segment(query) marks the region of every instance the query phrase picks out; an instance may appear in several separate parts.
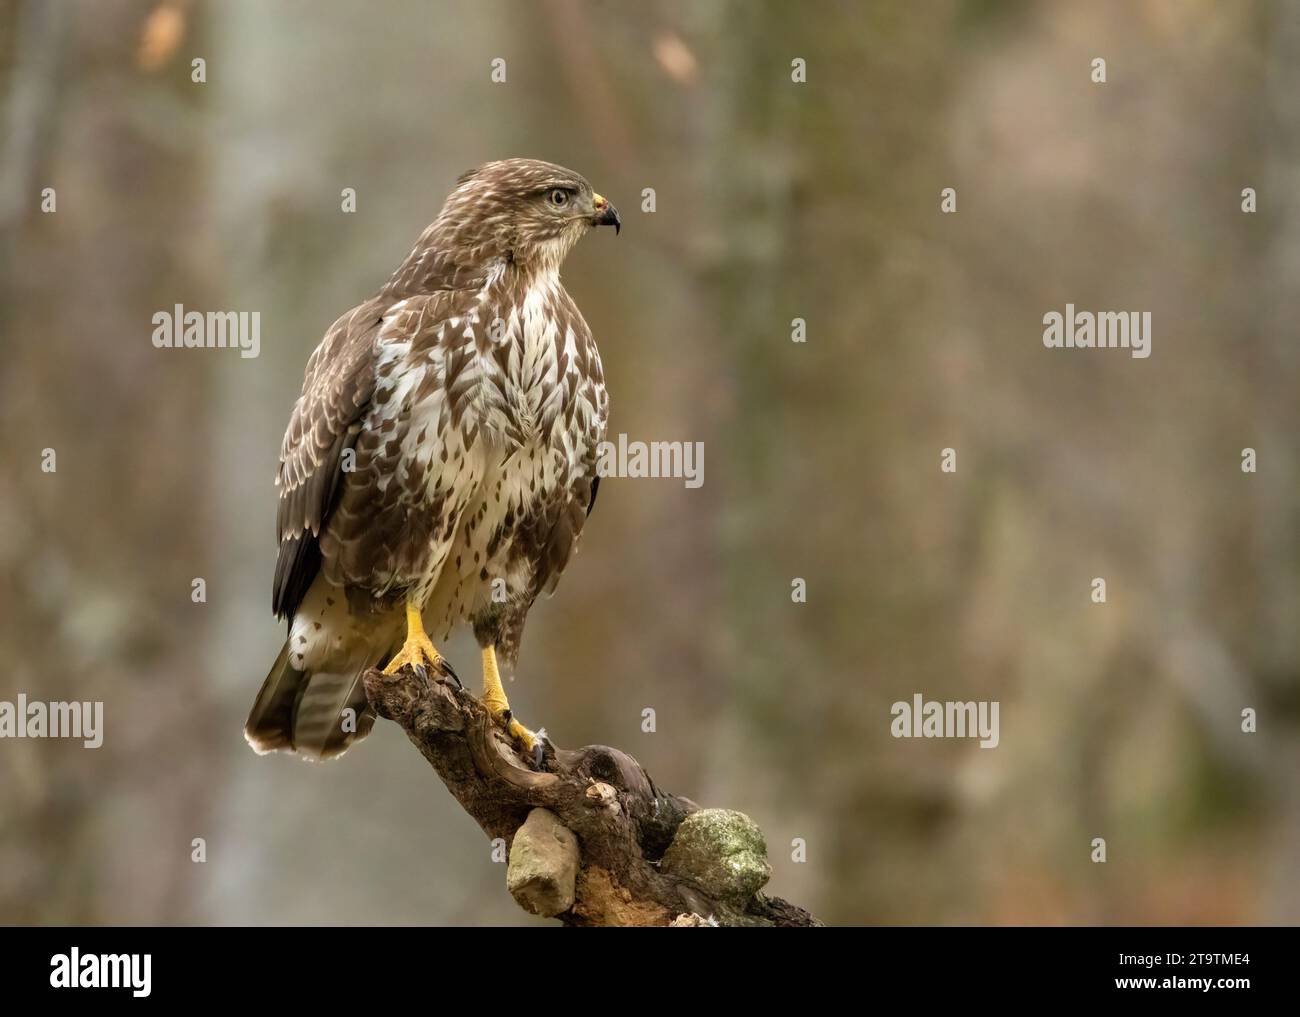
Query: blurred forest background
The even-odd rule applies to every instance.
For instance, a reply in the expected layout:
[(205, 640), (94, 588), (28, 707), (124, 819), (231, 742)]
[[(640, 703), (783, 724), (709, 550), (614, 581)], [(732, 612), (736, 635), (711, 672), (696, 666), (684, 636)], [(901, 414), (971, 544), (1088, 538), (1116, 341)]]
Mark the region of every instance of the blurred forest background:
[[(534, 610), (511, 703), (564, 746), (603, 742), (630, 750), (667, 789), (750, 813), (767, 833), (777, 892), (834, 923), (1294, 923), (1300, 920), (1300, 495), (1296, 449), (1300, 409), (1300, 3), (1196, 0), (844, 2), (208, 2), (0, 2), (4, 153), (0, 189), (0, 697), (106, 701), (103, 748), (50, 740), (0, 742), (0, 921), (11, 923), (525, 923), (482, 836), (392, 724), (330, 766), (252, 754), (240, 734), (246, 711), (283, 638), (269, 611), (276, 455), (307, 357), (334, 318), (382, 285), (463, 171), (490, 158), (526, 154), (575, 167), (621, 208), (623, 236), (592, 235), (571, 256), (564, 275), (603, 349), (615, 436), (705, 442), (705, 484), (611, 478), (557, 597)], [(889, 704), (914, 695), (1001, 701), (1001, 744), (891, 739)], [(1069, 302), (1083, 309), (1153, 311), (1153, 355), (1043, 349), (1041, 316)], [(152, 347), (152, 314), (174, 306), (261, 311), (262, 356)], [(463, 673), (477, 673), (471, 639), (446, 648)], [(957, 188), (958, 213), (939, 213), (943, 187)], [(1109, 581), (1109, 603), (1090, 602), (1094, 576)], [(939, 471), (942, 448), (958, 450), (958, 473)], [(808, 580), (808, 604), (791, 603), (792, 578)], [(1259, 711), (1259, 733), (1240, 732), (1244, 707)], [(1092, 837), (1107, 839), (1107, 864), (1090, 862)], [(1245, 446), (1258, 449), (1259, 473), (1240, 471)], [(790, 342), (792, 318), (807, 319), (807, 344)], [(1246, 186), (1258, 189), (1259, 213), (1241, 213)], [(191, 602), (192, 578), (207, 579), (207, 603)], [(57, 474), (40, 471), (42, 449), (57, 450)], [(57, 190), (57, 213), (40, 212), (44, 187)], [(190, 861), (194, 837), (207, 839), (207, 863)], [(357, 189), (356, 214), (339, 209), (344, 187)], [(1089, 80), (1099, 55), (1109, 82)]]

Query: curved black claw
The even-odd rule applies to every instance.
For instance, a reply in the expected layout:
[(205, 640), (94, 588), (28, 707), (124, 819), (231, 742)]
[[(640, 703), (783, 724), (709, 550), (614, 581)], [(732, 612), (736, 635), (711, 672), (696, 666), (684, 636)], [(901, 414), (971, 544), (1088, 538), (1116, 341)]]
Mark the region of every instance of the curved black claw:
[[(437, 674), (454, 682), (457, 687), (463, 690), (464, 686), (452, 666), (445, 658), (439, 657), (434, 669)], [(406, 665), (424, 684), (429, 685), (429, 674), (424, 662), (411, 662)]]
[(544, 729), (539, 729), (534, 735), (534, 743), (528, 757), (533, 770), (540, 770), (549, 749), (554, 755), (554, 747)]
[(444, 677), (453, 681), (458, 688), (463, 690), (464, 686), (450, 662), (444, 657), (440, 657), (438, 664), (438, 671)]

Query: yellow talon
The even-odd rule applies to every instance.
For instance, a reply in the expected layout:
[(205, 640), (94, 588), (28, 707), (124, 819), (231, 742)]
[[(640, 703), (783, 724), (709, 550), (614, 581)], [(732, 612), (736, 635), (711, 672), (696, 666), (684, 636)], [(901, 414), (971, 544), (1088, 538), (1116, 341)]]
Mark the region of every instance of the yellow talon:
[(483, 704), (495, 718), (509, 711), (509, 705), (503, 689), (498, 670), (494, 647), (489, 646), (482, 649), (483, 683), (484, 688), (482, 698)]
[(391, 674), (408, 665), (418, 672), (423, 671), (426, 666), (437, 673), (453, 679), (459, 684), (459, 680), (448, 661), (441, 655), (424, 630), (419, 607), (408, 602), (406, 606), (407, 634), (404, 644), (384, 668), (384, 673)]
[(508, 734), (522, 746), (525, 751), (535, 762), (539, 762), (542, 756), (544, 732), (534, 733), (522, 725), (513, 715), (500, 679), (494, 646), (489, 646), (482, 649), (483, 680), (484, 688), (481, 701), (495, 720), (504, 726)]

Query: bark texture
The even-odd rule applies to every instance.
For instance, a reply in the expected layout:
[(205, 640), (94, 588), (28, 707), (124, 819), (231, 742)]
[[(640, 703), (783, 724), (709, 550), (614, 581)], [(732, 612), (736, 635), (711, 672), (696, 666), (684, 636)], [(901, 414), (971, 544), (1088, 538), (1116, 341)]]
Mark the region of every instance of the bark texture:
[(760, 892), (770, 873), (761, 831), (743, 814), (723, 809), (701, 809), (692, 800), (661, 790), (634, 758), (618, 749), (597, 745), (569, 751), (548, 746), (539, 769), (532, 768), (473, 695), (445, 680), (421, 677), (406, 669), (390, 676), (374, 669), (363, 675), (366, 691), (377, 713), (401, 726), (463, 808), (490, 837), (504, 839), (510, 850), (508, 886), (523, 908), (577, 926), (815, 926), (821, 924), (803, 909)]

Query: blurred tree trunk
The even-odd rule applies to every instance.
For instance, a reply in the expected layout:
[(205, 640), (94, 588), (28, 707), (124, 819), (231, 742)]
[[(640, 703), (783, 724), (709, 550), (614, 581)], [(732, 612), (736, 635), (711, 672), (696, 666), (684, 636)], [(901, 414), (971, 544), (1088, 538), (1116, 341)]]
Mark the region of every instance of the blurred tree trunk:
[[(136, 64), (142, 29), (152, 5), (143, 1), (94, 5), (34, 0), (8, 8), (10, 99), (6, 131), (3, 300), (5, 354), (0, 371), (0, 470), (7, 479), (0, 553), (1, 571), (15, 580), (0, 593), (0, 623), (5, 654), (0, 699), (105, 700), (104, 744), (97, 750), (59, 739), (7, 743), (5, 780), (0, 781), (0, 914), (6, 922), (183, 921), (192, 916), (190, 841), (205, 831), (210, 727), (193, 722), (211, 707), (191, 683), (205, 607), (191, 602), (191, 580), (208, 574), (206, 431), (206, 351), (158, 350), (151, 343), (155, 310), (204, 306), (208, 279), (192, 252), (204, 234), (201, 196), (206, 153), (200, 132), (204, 93), (190, 82), (188, 61), (173, 61), (148, 82), (155, 99), (147, 114), (131, 102), (150, 75)], [(58, 210), (41, 214), (42, 188), (55, 189)], [(40, 472), (44, 448), (55, 449), (57, 473)], [(201, 45), (202, 25), (187, 25), (189, 44)], [(170, 225), (164, 236), (140, 226), (156, 220)]]
[(1300, 199), (1293, 184), (1300, 176), (1300, 10), (1281, 2), (1272, 9), (1277, 23), (1265, 23), (1261, 34), (1267, 41), (1267, 113), (1259, 134), (1269, 153), (1260, 200), (1273, 225), (1265, 264), (1258, 277), (1266, 295), (1255, 303), (1257, 342), (1261, 348), (1251, 380), (1260, 396), (1254, 403), (1259, 473), (1249, 478), (1254, 495), (1250, 563), (1257, 578), (1258, 640), (1252, 640), (1261, 737), (1275, 750), (1269, 756), (1280, 806), (1265, 920), (1288, 924), (1300, 914), (1300, 673), (1296, 673), (1300, 652), (1300, 468), (1295, 442), (1300, 430), (1300, 353), (1295, 326), (1300, 317), (1295, 281), (1300, 277)]
[[(716, 189), (716, 223), (728, 256), (703, 277), (702, 293), (712, 294), (732, 377), (723, 453), (714, 457), (728, 484), (721, 528), (725, 560), (735, 563), (727, 588), (734, 655), (727, 667), (738, 712), (725, 747), (735, 779), (746, 769), (776, 776), (728, 798), (758, 816), (779, 805), (782, 824), (767, 823), (774, 863), (793, 895), (809, 895), (801, 883), (812, 880), (828, 920), (917, 921), (927, 916), (892, 893), (900, 874), (924, 896), (960, 892), (936, 853), (921, 861), (912, 845), (932, 834), (943, 810), (924, 773), (902, 774), (881, 765), (879, 724), (897, 687), (939, 690), (956, 663), (953, 647), (916, 637), (943, 591), (933, 585), (933, 567), (906, 563), (927, 552), (921, 543), (900, 547), (897, 522), (917, 515), (918, 477), (937, 473), (939, 450), (952, 441), (943, 406), (935, 402), (927, 349), (908, 325), (933, 294), (933, 269), (915, 256), (937, 202), (943, 98), (952, 78), (950, 4), (927, 5), (900, 19), (885, 5), (821, 4), (811, 13), (792, 4), (734, 4), (724, 7), (711, 169)], [(807, 841), (810, 865), (782, 864), (795, 837)], [(807, 320), (807, 344), (791, 342), (793, 318)], [(807, 581), (807, 604), (792, 602), (793, 579)], [(792, 81), (793, 59), (807, 60), (807, 83)], [(908, 408), (927, 405), (925, 418)]]

